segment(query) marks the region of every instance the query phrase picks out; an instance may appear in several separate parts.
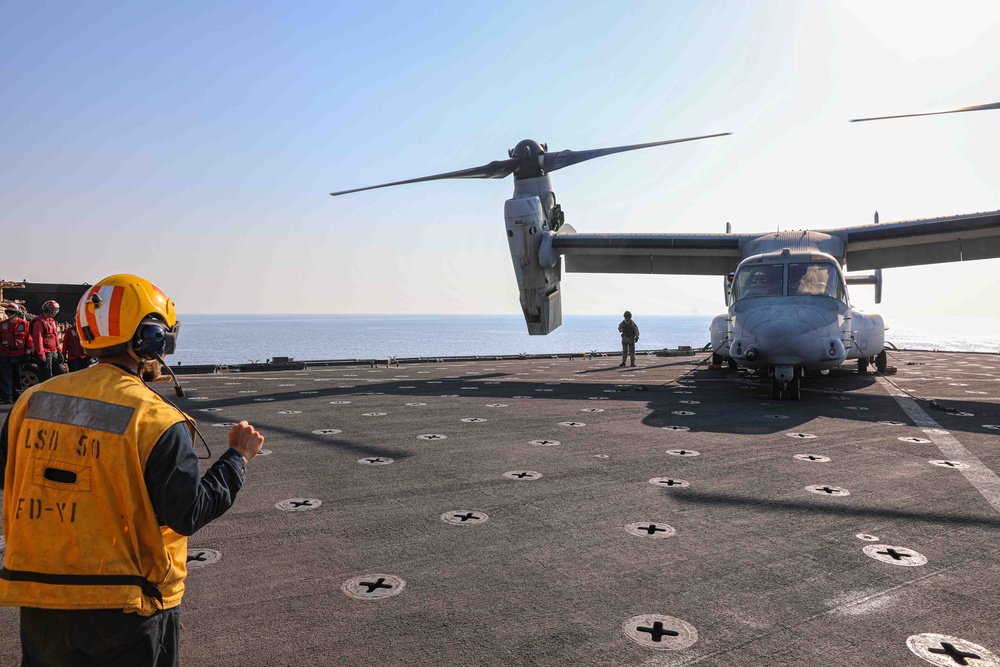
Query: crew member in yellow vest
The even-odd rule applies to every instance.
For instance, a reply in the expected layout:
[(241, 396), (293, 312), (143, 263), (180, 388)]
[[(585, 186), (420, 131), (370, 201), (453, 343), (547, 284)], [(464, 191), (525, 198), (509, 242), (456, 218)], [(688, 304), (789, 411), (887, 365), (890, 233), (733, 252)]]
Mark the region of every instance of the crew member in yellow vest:
[(179, 327), (173, 302), (148, 280), (123, 273), (100, 281), (85, 293), (77, 308), (77, 328), (83, 346), (99, 363), (77, 373), (55, 377), (24, 392), (0, 430), (0, 464), (3, 470), (3, 529), (7, 546), (0, 575), (0, 604), (20, 607), (20, 634), (24, 666), (127, 665), (179, 665), (180, 608), (186, 575), (187, 537), (228, 510), (245, 480), (247, 462), (262, 449), (264, 437), (245, 421), (231, 428), (228, 448), (202, 477), (193, 445), (194, 421), (146, 385), (142, 378), (158, 375), (164, 356), (173, 352)]
[(622, 363), (618, 366), (622, 367), (626, 366), (626, 360), (630, 355), (631, 361), (631, 366), (635, 367), (635, 344), (639, 338), (639, 330), (638, 326), (633, 319), (630, 311), (625, 311), (623, 316), (624, 320), (618, 325), (618, 330), (621, 334), (622, 348)]

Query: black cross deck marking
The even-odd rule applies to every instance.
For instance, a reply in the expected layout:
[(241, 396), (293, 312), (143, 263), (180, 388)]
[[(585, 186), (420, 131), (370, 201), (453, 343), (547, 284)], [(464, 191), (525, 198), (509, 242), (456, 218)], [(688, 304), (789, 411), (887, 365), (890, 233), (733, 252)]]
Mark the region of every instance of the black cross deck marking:
[(959, 665), (969, 665), (965, 658), (970, 658), (978, 660), (983, 658), (979, 655), (962, 651), (957, 648), (952, 644), (947, 642), (942, 642), (942, 648), (938, 649), (932, 648), (927, 649), (929, 652), (942, 655), (947, 655)]
[(311, 501), (307, 500), (302, 501), (291, 501), (290, 504), (293, 507), (311, 506)]
[(359, 582), (359, 586), (360, 585), (368, 587), (367, 593), (371, 593), (378, 589), (382, 588), (386, 589), (390, 589), (393, 587), (389, 584), (384, 584), (385, 578), (380, 578), (375, 582)]
[(659, 643), (664, 636), (679, 636), (679, 633), (674, 631), (664, 629), (661, 621), (655, 621), (652, 628), (643, 627), (641, 626), (637, 627), (637, 631), (642, 632), (650, 633), (652, 641)]
[(892, 548), (889, 548), (885, 551), (875, 552), (881, 555), (886, 555), (891, 556), (894, 560), (899, 561), (905, 558), (909, 558), (913, 555), (899, 552)]
[(186, 562), (193, 562), (191, 561), (203, 562), (207, 561), (206, 555), (203, 551), (193, 556), (189, 554), (187, 557)]
[(641, 530), (645, 530), (649, 535), (654, 535), (658, 532), (666, 532), (666, 529), (662, 528), (657, 528), (655, 524), (651, 524), (648, 526), (637, 526), (637, 529)]

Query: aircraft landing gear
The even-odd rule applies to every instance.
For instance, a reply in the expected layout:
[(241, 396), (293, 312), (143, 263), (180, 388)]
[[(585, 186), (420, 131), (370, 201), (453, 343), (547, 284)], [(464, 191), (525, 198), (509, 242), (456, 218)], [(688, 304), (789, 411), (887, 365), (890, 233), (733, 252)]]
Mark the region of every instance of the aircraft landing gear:
[(801, 378), (797, 375), (789, 382), (788, 389), (788, 393), (791, 400), (801, 400)]
[(885, 350), (882, 350), (875, 358), (875, 363), (877, 371), (881, 373), (885, 372), (887, 365), (887, 354)]
[(730, 358), (728, 360), (728, 369), (731, 371), (735, 371), (738, 369), (738, 365), (736, 361), (734, 359)]
[(863, 375), (867, 374), (869, 363), (869, 358), (863, 357), (858, 359), (857, 363), (858, 367), (858, 374)]
[[(771, 376), (770, 394), (771, 400), (780, 400), (783, 392), (789, 400), (801, 400), (801, 381), (804, 374), (804, 369), (795, 367), (776, 367)], [(785, 380), (783, 384), (782, 379)]]
[(721, 366), (723, 361), (723, 356), (717, 353), (713, 353), (712, 356), (712, 362), (711, 362), (713, 366)]

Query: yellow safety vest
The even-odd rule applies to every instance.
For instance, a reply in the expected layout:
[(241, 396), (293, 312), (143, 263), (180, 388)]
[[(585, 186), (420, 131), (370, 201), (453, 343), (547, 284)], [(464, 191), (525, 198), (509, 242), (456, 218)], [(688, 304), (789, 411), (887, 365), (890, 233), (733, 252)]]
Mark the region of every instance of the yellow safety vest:
[(187, 538), (159, 524), (145, 487), (144, 468), (153, 446), (168, 428), (184, 420), (186, 416), (154, 393), (135, 376), (111, 364), (99, 364), (76, 373), (55, 377), (26, 391), (8, 416), (8, 462), (5, 474), (3, 516), (6, 551), (0, 577), (0, 605), (60, 609), (120, 609), (148, 616), (159, 608), (168, 609), (181, 604), (186, 574)]

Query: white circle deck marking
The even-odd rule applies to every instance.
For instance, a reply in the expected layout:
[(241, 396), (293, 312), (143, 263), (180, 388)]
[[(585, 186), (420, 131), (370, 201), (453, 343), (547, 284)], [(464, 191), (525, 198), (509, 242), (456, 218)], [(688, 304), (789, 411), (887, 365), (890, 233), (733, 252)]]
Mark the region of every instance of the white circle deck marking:
[(829, 462), (832, 460), (828, 457), (820, 455), (806, 454), (797, 454), (792, 457), (797, 460), (798, 460), (822, 463)]
[(202, 396), (191, 396), (193, 397), (188, 397), (187, 396), (188, 400), (196, 401), (200, 401), (211, 400), (210, 397)]
[(696, 414), (695, 412), (682, 410), (677, 410), (679, 411), (671, 411), (671, 414), (679, 416), (692, 416)]
[(583, 427), (587, 424), (580, 422), (568, 421), (566, 422), (560, 422), (559, 425), (569, 427)]
[(797, 432), (793, 432), (791, 433), (786, 433), (786, 436), (801, 439), (814, 439), (818, 436), (812, 434)]
[(443, 440), (447, 439), (447, 436), (442, 434), (422, 434), (415, 437), (420, 440), (435, 441), (439, 440)]
[(694, 400), (680, 400), (679, 403), (683, 404), (696, 405), (701, 403), (700, 401)]
[(886, 420), (877, 422), (882, 425), (899, 426), (907, 426), (904, 422)]
[(231, 427), (236, 425), (236, 423), (232, 422), (223, 422), (221, 423), (215, 423), (214, 422), (213, 427)]
[(931, 440), (923, 438), (910, 436), (904, 436), (902, 437), (898, 437), (897, 440), (913, 444), (928, 444), (932, 442)]
[(540, 439), (529, 441), (529, 444), (539, 446), (558, 446), (561, 444), (559, 440)]
[(321, 500), (310, 498), (290, 498), (277, 502), (274, 506), (282, 511), (295, 512), (306, 511), (316, 509), (322, 504)]
[(404, 404), (406, 405), (405, 406), (417, 407), (422, 406), (426, 406), (427, 404), (428, 403), (420, 402), (409, 402)]
[(393, 463), (394, 459), (387, 457), (366, 457), (356, 461), (360, 464), (367, 465), (388, 465)]
[(503, 475), (504, 477), (520, 481), (532, 481), (541, 478), (542, 474), (535, 471), (525, 470), (515, 470), (506, 472)]
[(863, 533), (855, 534), (855, 537), (861, 540), (866, 541), (872, 542), (876, 542), (880, 539), (878, 537), (870, 534)]
[(460, 422), (469, 423), (481, 423), (489, 421), (484, 418), (472, 417), (470, 418), (462, 418)]
[(816, 494), (827, 496), (835, 496), (840, 497), (845, 496), (849, 496), (850, 492), (846, 489), (839, 487), (828, 485), (813, 485), (805, 487), (806, 490)]
[(585, 408), (580, 410), (581, 411), (591, 413), (598, 413), (603, 412), (606, 410), (599, 408)]
[(473, 526), (480, 525), (489, 520), (489, 516), (485, 513), (480, 511), (463, 509), (446, 512), (440, 515), (441, 520), (452, 525), (465, 526)]
[(361, 413), (361, 416), (372, 417), (376, 417), (385, 416), (388, 414), (384, 412), (369, 412), (367, 413)]
[(776, 414), (767, 414), (763, 417), (769, 419), (788, 419), (789, 417), (788, 415)]
[(491, 404), (486, 404), (485, 407), (492, 408), (502, 408), (509, 407), (508, 404), (498, 403), (495, 403)]
[(216, 563), (221, 559), (222, 555), (220, 551), (212, 549), (194, 548), (189, 547), (187, 551), (187, 561), (186, 566), (188, 570), (201, 568)]
[(845, 406), (845, 409), (857, 411), (868, 411), (869, 409), (868, 407), (862, 406)]
[(957, 665), (968, 665), (978, 667), (1000, 667), (1000, 658), (988, 649), (980, 645), (967, 640), (947, 635), (934, 633), (924, 633), (911, 636), (906, 640), (907, 647), (916, 655), (928, 663), (942, 667), (953, 667)]
[(680, 431), (685, 432), (691, 430), (689, 426), (668, 425), (661, 428), (665, 430)]
[(266, 449), (262, 449), (255, 455), (258, 456), (267, 456), (271, 454), (272, 454), (272, 450)]
[(289, 415), (302, 414), (302, 410), (282, 410), (284, 411), (279, 411), (278, 414)]
[(394, 596), (403, 591), (406, 585), (405, 581), (399, 577), (389, 574), (377, 573), (358, 576), (344, 582), (341, 587), (342, 592), (355, 599), (364, 600), (379, 600)]
[(659, 487), (674, 488), (685, 488), (690, 486), (689, 482), (685, 480), (661, 477), (650, 478), (649, 483)]
[(325, 435), (334, 435), (343, 432), (339, 429), (331, 428), (327, 428), (325, 429), (317, 429), (310, 432), (314, 434)]
[(625, 525), (625, 530), (630, 534), (643, 537), (648, 537), (660, 539), (672, 537), (676, 534), (676, 529), (664, 523), (647, 522), (636, 522)]
[(313, 390), (310, 390), (306, 391), (302, 391), (298, 392), (299, 394), (308, 395), (313, 394), (317, 394), (320, 392), (318, 391)]
[(918, 552), (903, 547), (880, 544), (869, 545), (864, 547), (863, 551), (867, 556), (884, 563), (900, 566), (909, 567), (921, 566), (927, 564), (927, 558)]
[(208, 408), (198, 409), (198, 411), (202, 412), (211, 413), (218, 412), (222, 411), (222, 408), (218, 408), (217, 407), (213, 408)]
[(673, 450), (667, 450), (666, 453), (670, 455), (681, 456), (686, 456), (690, 457), (699, 456), (700, 452), (694, 450), (678, 449)]
[(675, 617), (653, 614), (646, 614), (631, 617), (622, 623), (622, 629), (628, 638), (644, 647), (659, 650), (682, 650), (689, 647), (698, 641), (698, 635), (696, 629), (688, 623)]

